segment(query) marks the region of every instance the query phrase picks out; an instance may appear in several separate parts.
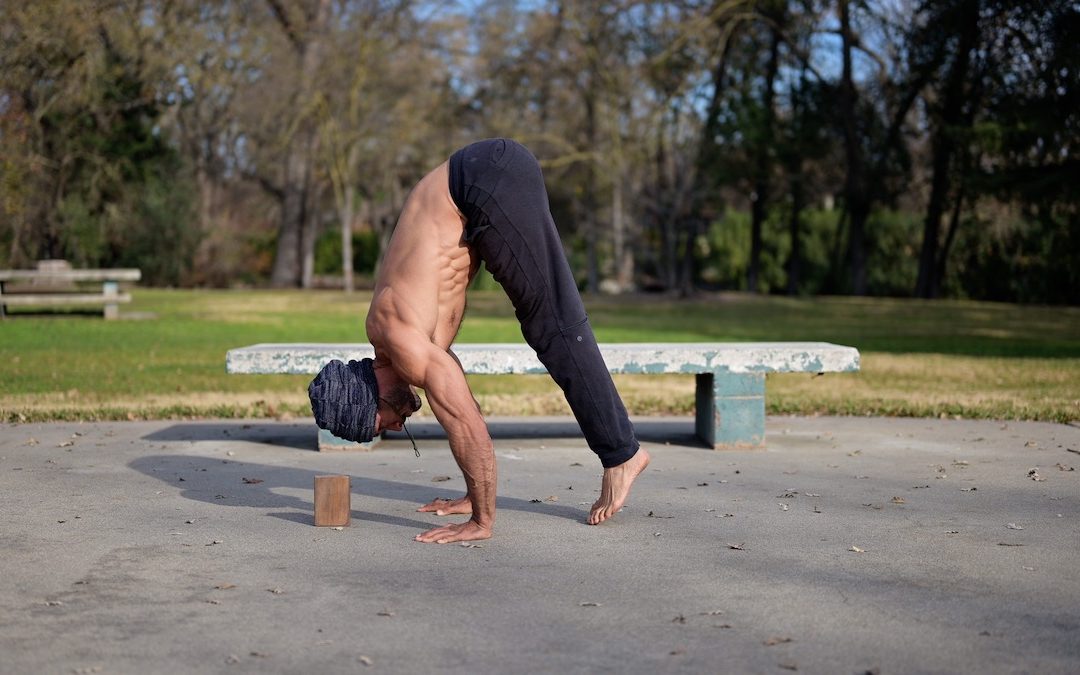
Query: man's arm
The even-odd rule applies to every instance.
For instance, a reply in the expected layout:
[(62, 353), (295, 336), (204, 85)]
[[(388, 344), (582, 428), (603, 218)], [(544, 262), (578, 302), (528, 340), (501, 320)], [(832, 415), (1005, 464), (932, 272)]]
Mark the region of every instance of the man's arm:
[(394, 368), (403, 379), (423, 389), (434, 414), (447, 433), (452, 453), (465, 479), (468, 495), (472, 503), (472, 517), (467, 523), (442, 526), (417, 536), (418, 541), (442, 543), (490, 538), (494, 521), (496, 494), (496, 469), (493, 445), (485, 422), (473, 396), (461, 367), (453, 355), (435, 345), (420, 332), (400, 325), (393, 330), (393, 344), (383, 346)]

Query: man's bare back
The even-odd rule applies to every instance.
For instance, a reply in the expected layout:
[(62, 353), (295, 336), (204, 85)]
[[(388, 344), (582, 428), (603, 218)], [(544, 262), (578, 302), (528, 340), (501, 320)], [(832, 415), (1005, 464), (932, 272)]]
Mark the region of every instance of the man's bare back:
[[(493, 445), (485, 422), (461, 368), (450, 349), (464, 314), (467, 287), (478, 269), (479, 256), (465, 241), (466, 219), (454, 203), (449, 187), (447, 161), (425, 176), (409, 194), (382, 262), (366, 324), (368, 338), (376, 350), (375, 371), (381, 392), (412, 385), (424, 389), (432, 411), (448, 435), (451, 451), (465, 477), (467, 492), (464, 498), (452, 501), (436, 500), (418, 510), (439, 515), (472, 514), (468, 522), (438, 527), (417, 536), (416, 541), (442, 543), (490, 538), (495, 515), (496, 469)], [(592, 507), (588, 522), (595, 525), (611, 516), (623, 506), (635, 477), (648, 465), (649, 455), (642, 449), (626, 462), (604, 470), (600, 497)], [(399, 427), (406, 416), (380, 405), (376, 430)]]

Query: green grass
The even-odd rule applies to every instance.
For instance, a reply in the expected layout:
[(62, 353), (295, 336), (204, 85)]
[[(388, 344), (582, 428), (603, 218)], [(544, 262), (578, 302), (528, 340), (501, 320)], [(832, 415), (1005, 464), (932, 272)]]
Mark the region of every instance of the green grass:
[[(831, 297), (799, 299), (722, 294), (683, 302), (659, 296), (595, 297), (586, 300), (598, 339), (609, 342), (747, 341), (826, 341), (855, 346), (862, 352), (862, 370), (859, 374), (770, 375), (767, 390), (769, 412), (941, 416), (1068, 421), (1080, 420), (1080, 309), (965, 302)], [(277, 291), (181, 291), (134, 289), (134, 302), (121, 308), (126, 320), (107, 322), (98, 316), (17, 314), (0, 323), (0, 418), (6, 421), (218, 417), (285, 417), (309, 414), (305, 393), (308, 376), (229, 376), (223, 371), (226, 350), (259, 342), (353, 342), (365, 340), (363, 321), (369, 299), (368, 293)], [(557, 388), (544, 376), (469, 377), (483, 409), (494, 414), (568, 414)], [(693, 406), (693, 378), (686, 376), (617, 376), (617, 384), (633, 414), (690, 413)], [(520, 342), (520, 332), (508, 301), (500, 292), (473, 292), (459, 342)]]

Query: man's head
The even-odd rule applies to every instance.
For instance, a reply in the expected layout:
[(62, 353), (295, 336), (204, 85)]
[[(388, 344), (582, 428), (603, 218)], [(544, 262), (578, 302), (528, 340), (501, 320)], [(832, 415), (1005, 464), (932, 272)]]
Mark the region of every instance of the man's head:
[(329, 431), (337, 437), (358, 442), (368, 442), (376, 435), (386, 430), (401, 430), (405, 420), (420, 407), (420, 399), (408, 384), (399, 378), (392, 368), (367, 358), (360, 361), (350, 360), (347, 365), (336, 359), (325, 365), (310, 384), (308, 390), (313, 413), (318, 426)]

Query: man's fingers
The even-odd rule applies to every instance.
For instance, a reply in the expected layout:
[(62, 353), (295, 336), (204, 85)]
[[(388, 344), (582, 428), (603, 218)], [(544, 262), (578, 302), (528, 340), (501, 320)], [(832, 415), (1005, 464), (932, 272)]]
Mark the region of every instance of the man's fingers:
[(454, 500), (439, 498), (417, 509), (418, 512), (433, 512), (439, 516), (459, 514), (468, 514), (472, 513), (472, 506), (471, 501), (467, 498), (462, 498)]
[(441, 508), (451, 502), (451, 500), (446, 498), (437, 498), (429, 503), (418, 508), (417, 512), (431, 512)]
[(441, 544), (490, 538), (491, 534), (490, 529), (483, 529), (475, 527), (471, 521), (463, 524), (455, 524), (438, 527), (416, 536), (415, 540), (420, 542)]
[(454, 528), (451, 526), (436, 528), (420, 534), (415, 537), (416, 541), (428, 543), (446, 543), (448, 539), (454, 532)]

